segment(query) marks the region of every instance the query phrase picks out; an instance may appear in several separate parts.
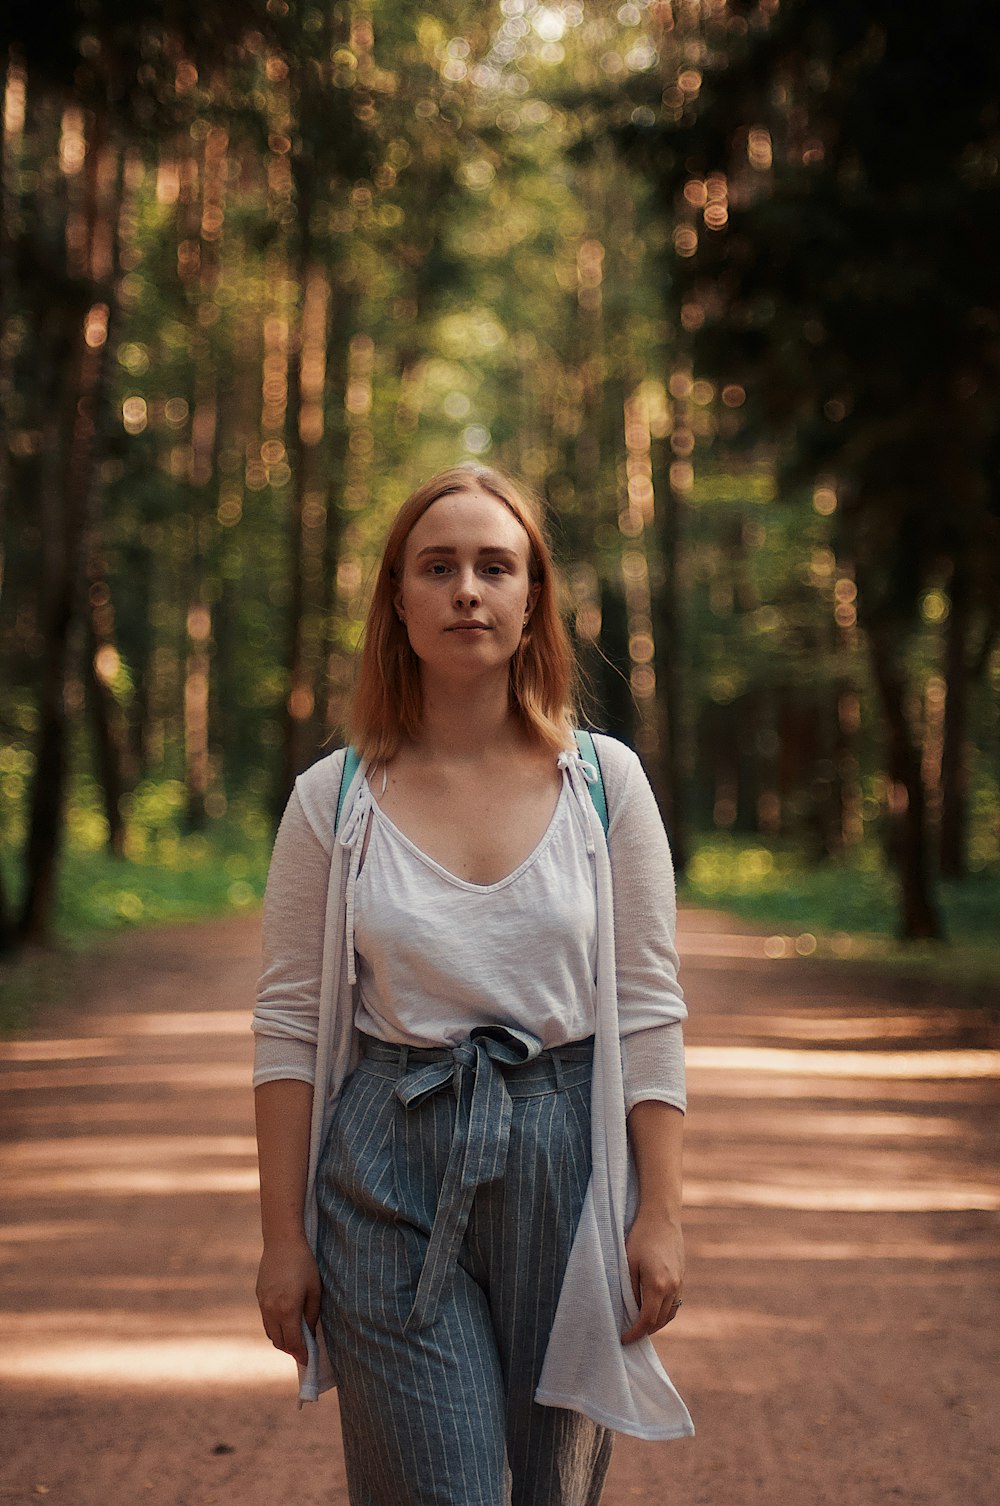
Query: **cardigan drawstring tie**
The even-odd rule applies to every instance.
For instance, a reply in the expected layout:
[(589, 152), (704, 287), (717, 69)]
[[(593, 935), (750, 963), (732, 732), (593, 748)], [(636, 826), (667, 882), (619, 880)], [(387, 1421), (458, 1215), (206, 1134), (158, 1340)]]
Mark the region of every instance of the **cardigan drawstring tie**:
[(557, 766), (567, 774), (575, 799), (577, 814), (581, 821), (588, 854), (593, 859), (595, 846), (591, 814), (593, 803), (587, 786), (598, 782), (600, 774), (593, 764), (583, 758), (578, 748), (562, 750), (557, 757)]
[(338, 840), (350, 853), (346, 887), (346, 936), (346, 951), (348, 983), (351, 987), (357, 983), (356, 961), (354, 937), (355, 921), (355, 893), (364, 845), (364, 837), (372, 807), (372, 797), (367, 781), (363, 779)]

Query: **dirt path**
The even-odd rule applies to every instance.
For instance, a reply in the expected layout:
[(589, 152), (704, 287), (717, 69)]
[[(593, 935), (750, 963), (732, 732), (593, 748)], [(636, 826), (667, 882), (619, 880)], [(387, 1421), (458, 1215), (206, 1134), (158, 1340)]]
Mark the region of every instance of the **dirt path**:
[[(681, 918), (684, 979), (691, 1005), (687, 1305), (662, 1345), (667, 1365), (696, 1418), (697, 1438), (667, 1445), (619, 1441), (604, 1506), (877, 1506), (883, 1502), (993, 1506), (997, 1474), (998, 1241), (997, 1040), (982, 1017), (807, 960), (766, 958), (762, 937), (727, 917), (689, 911)], [(259, 1335), (252, 1296), (257, 1247), (247, 1016), (257, 965), (257, 921), (239, 920), (120, 937), (69, 1008), (28, 1037), (0, 1045), (3, 1299), (0, 1318), (0, 1505), (49, 1498), (54, 1506), (336, 1506), (345, 1501), (334, 1401), (297, 1412), (287, 1362)]]

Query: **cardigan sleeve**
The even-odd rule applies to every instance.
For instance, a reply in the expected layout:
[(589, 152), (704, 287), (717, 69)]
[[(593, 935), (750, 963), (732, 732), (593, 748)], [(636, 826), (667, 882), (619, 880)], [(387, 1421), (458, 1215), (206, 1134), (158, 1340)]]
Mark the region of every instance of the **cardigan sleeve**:
[(307, 816), (297, 785), (289, 800), (275, 840), (264, 897), (262, 933), (263, 959), (252, 1026), (255, 1036), (254, 1087), (271, 1080), (290, 1078), (313, 1083), (314, 1077), (327, 898), (331, 869), (331, 850)]
[(656, 801), (637, 756), (620, 744), (601, 738), (602, 766), (615, 776), (609, 795), (609, 849), (612, 869), (617, 990), (627, 1112), (639, 1101), (651, 1099), (666, 1102), (683, 1111), (686, 1107), (682, 1027), (687, 1010), (678, 977), (679, 961), (676, 949), (676, 895), (672, 857)]

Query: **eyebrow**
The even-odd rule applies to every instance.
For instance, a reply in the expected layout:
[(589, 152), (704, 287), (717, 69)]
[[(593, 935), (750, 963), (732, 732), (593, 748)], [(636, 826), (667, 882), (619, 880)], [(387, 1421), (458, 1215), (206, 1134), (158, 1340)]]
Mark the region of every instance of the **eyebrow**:
[[(455, 547), (443, 545), (431, 545), (420, 549), (417, 554), (418, 559), (430, 554), (454, 556), (459, 552)], [(477, 551), (480, 556), (486, 555), (501, 556), (511, 559), (517, 559), (517, 552), (504, 546), (484, 546)]]

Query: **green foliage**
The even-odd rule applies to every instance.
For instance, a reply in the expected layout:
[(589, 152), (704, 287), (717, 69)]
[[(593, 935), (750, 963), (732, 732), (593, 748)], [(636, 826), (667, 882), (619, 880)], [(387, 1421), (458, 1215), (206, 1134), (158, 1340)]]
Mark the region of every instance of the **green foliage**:
[(957, 0), (936, 17), (933, 48), (920, 13), (889, 0), (849, 0), (831, 8), (824, 0), (791, 0), (754, 26), (707, 22), (700, 54), (704, 64), (681, 107), (662, 106), (616, 132), (626, 156), (657, 184), (663, 216), (679, 220), (670, 274), (693, 338), (697, 366), (721, 382), (741, 383), (747, 397), (741, 415), (745, 437), (782, 441), (785, 468), (793, 483), (833, 474), (841, 488), (836, 539), (865, 577), (860, 606), (872, 618), (913, 622), (919, 595), (951, 559), (967, 565), (983, 608), (1000, 590), (1000, 515), (996, 479), (999, 331), (995, 268), (1000, 250), (1000, 126), (994, 98), (1000, 31), (994, 7), (980, 0)]
[[(181, 781), (143, 781), (128, 799), (128, 844), (125, 859), (107, 853), (107, 824), (99, 804), (99, 789), (90, 777), (78, 777), (68, 814), (65, 858), (61, 869), (57, 910), (57, 933), (62, 940), (82, 941), (100, 930), (143, 923), (193, 918), (253, 907), (262, 897), (272, 833), (257, 804), (238, 801), (204, 833), (185, 832), (186, 791)], [(17, 895), (11, 847), (7, 847), (7, 878)]]
[(961, 883), (943, 882), (941, 887), (950, 943), (903, 949), (893, 942), (899, 925), (895, 883), (879, 848), (869, 842), (845, 860), (812, 861), (800, 844), (769, 842), (730, 835), (700, 838), (678, 891), (679, 901), (724, 909), (755, 923), (775, 926), (773, 955), (817, 956), (883, 962), (898, 970), (904, 962), (942, 981), (952, 976), (964, 986), (986, 990), (1000, 983), (1000, 968), (994, 944), (996, 917), (1000, 910), (1000, 863), (996, 862)]
[(224, 827), (212, 829), (211, 836), (162, 834), (151, 852), (140, 858), (119, 861), (100, 851), (70, 851), (62, 872), (58, 910), (59, 934), (74, 941), (92, 937), (99, 931), (133, 925), (188, 920), (250, 909), (260, 902), (266, 877), (269, 844), (260, 840), (248, 847), (242, 832)]
[(865, 932), (877, 935), (892, 935), (895, 914), (893, 882), (873, 845), (852, 854), (849, 861), (810, 862), (799, 843), (770, 843), (729, 835), (702, 838), (696, 846), (681, 888), (681, 899), (727, 908), (756, 921), (771, 921), (792, 931)]

